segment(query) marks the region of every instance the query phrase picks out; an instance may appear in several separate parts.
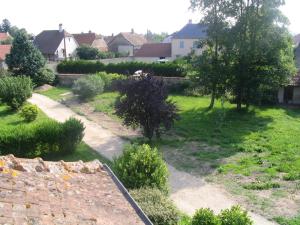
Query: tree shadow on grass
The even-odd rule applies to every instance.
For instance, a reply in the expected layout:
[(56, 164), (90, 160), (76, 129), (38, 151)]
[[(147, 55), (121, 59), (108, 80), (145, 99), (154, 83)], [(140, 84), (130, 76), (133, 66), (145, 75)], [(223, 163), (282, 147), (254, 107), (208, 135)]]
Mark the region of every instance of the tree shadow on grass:
[[(182, 111), (180, 114), (181, 120), (177, 121), (174, 130), (176, 135), (184, 138), (184, 141), (170, 140), (173, 146), (170, 151), (166, 150), (167, 157), (170, 158), (171, 164), (175, 164), (187, 170), (193, 170), (194, 167), (198, 167), (199, 171), (202, 175), (206, 175), (210, 173), (228, 158), (240, 152), (262, 149), (266, 141), (263, 132), (268, 129), (268, 124), (274, 121), (272, 117), (258, 115), (254, 110), (239, 112), (231, 108), (218, 108), (208, 111), (204, 108), (196, 108), (186, 111)], [(255, 134), (253, 138), (248, 136), (251, 134)], [(191, 143), (197, 143), (192, 146)]]

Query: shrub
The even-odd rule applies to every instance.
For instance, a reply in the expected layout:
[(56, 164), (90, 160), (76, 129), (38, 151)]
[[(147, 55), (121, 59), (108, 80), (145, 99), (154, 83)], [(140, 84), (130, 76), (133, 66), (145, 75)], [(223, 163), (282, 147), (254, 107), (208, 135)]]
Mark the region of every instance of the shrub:
[(94, 97), (95, 96), (98, 94), (102, 93), (104, 88), (104, 83), (100, 76), (94, 75), (88, 75), (83, 77), (82, 77), (75, 81), (73, 86), (72, 90), (74, 93), (79, 95), (79, 98), (83, 100)]
[(83, 45), (85, 46), (81, 46), (76, 49), (77, 55), (80, 59), (90, 60), (97, 59), (99, 52), (100, 51), (96, 48), (94, 48), (89, 46)]
[(73, 152), (76, 147), (81, 141), (84, 135), (84, 133), (83, 133), (85, 128), (82, 122), (74, 118), (71, 118), (62, 124), (62, 125), (61, 146), (60, 151), (65, 154), (67, 154)]
[(221, 225), (252, 225), (253, 223), (246, 211), (242, 210), (239, 206), (234, 206), (230, 209), (222, 210), (218, 217), (219, 217), (221, 221)]
[(116, 103), (116, 114), (120, 117), (124, 119), (124, 123), (126, 126), (130, 126), (134, 127), (138, 126), (142, 127), (144, 136), (151, 140), (154, 134), (159, 138), (162, 124), (166, 130), (170, 129), (174, 123), (174, 121), (178, 118), (176, 105), (171, 102), (167, 100), (168, 96), (166, 88), (163, 81), (149, 76), (142, 78), (138, 80), (130, 80), (121, 85), (118, 89), (120, 93), (120, 96)]
[(140, 188), (145, 187), (154, 187), (164, 191), (168, 191), (168, 170), (166, 164), (163, 160), (161, 156), (156, 148), (152, 149), (149, 145), (143, 144), (145, 145), (132, 145), (126, 146), (124, 150), (123, 155), (118, 158), (114, 159), (113, 166), (114, 170), (119, 178), (127, 188), (132, 189)]
[(33, 78), (33, 82), (38, 86), (40, 86), (46, 84), (53, 84), (53, 83), (55, 79), (55, 75), (54, 73), (51, 69), (45, 68), (41, 69)]
[(191, 225), (220, 225), (220, 221), (218, 217), (214, 215), (214, 214), (212, 210), (207, 208), (204, 208), (197, 210), (194, 216), (193, 216)]
[(243, 186), (244, 188), (250, 190), (266, 190), (274, 188), (280, 188), (280, 184), (279, 183), (271, 182), (251, 182), (253, 183), (245, 184)]
[(115, 90), (117, 86), (119, 81), (125, 80), (127, 78), (126, 76), (114, 73), (113, 74), (104, 72), (100, 72), (95, 74), (100, 77), (101, 77), (105, 84), (105, 90), (109, 91), (113, 91)]
[(58, 73), (77, 73), (82, 74), (80, 73), (88, 74), (100, 72), (115, 73), (126, 75), (133, 75), (135, 71), (142, 70), (156, 76), (175, 77), (184, 77), (185, 73), (181, 65), (171, 62), (162, 64), (158, 63), (129, 62), (124, 62), (115, 64), (111, 63), (107, 65), (102, 64), (104, 63), (79, 60), (77, 61), (64, 61), (58, 64), (57, 69)]
[(173, 225), (177, 224), (180, 218), (180, 214), (178, 209), (174, 206), (173, 202), (168, 199), (168, 197), (163, 194), (160, 190), (156, 189), (146, 188), (142, 188), (144, 189), (138, 189), (130, 191), (130, 193), (135, 200), (139, 205), (154, 225)]
[(32, 94), (32, 83), (30, 78), (22, 76), (18, 77), (17, 77), (5, 76), (7, 77), (0, 78), (0, 98), (3, 103), (5, 103), (13, 109), (15, 110), (19, 109)]
[(30, 104), (23, 106), (21, 110), (21, 113), (20, 114), (23, 119), (27, 122), (31, 122), (35, 120), (36, 120), (36, 119), (38, 115), (38, 107), (35, 105)]
[(13, 154), (18, 157), (32, 157), (54, 155), (61, 155), (75, 151), (77, 144), (79, 144), (83, 136), (83, 129), (79, 121), (75, 122), (75, 119), (71, 119), (62, 124), (52, 120), (49, 120), (30, 125), (24, 126), (20, 125), (20, 126), (12, 128), (1, 129), (0, 136), (0, 148), (2, 154)]

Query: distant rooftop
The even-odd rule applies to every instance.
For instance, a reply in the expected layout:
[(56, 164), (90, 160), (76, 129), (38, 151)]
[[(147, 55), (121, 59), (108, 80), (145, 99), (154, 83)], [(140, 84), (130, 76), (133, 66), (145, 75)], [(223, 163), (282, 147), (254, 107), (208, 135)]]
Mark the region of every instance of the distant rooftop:
[(67, 225), (75, 224), (94, 225), (140, 225), (144, 224), (133, 208), (116, 185), (110, 175), (100, 162), (96, 160), (88, 163), (78, 162), (69, 163), (63, 162), (46, 162), (39, 158), (35, 159), (19, 159), (10, 155), (0, 157), (0, 224), (12, 224), (16, 225), (25, 224), (50, 225), (54, 224)]
[(206, 36), (206, 31), (207, 27), (205, 25), (189, 23), (188, 24), (184, 26), (181, 30), (173, 34), (172, 37), (174, 39), (198, 39), (205, 38)]
[(148, 43), (143, 45), (142, 46), (137, 52), (136, 52), (134, 56), (137, 57), (171, 57), (171, 44), (169, 43)]
[(10, 35), (7, 33), (1, 33), (0, 31), (0, 41), (4, 41), (8, 39), (9, 37), (10, 39)]
[(6, 57), (6, 55), (10, 53), (11, 47), (11, 45), (0, 45), (0, 61), (4, 61)]

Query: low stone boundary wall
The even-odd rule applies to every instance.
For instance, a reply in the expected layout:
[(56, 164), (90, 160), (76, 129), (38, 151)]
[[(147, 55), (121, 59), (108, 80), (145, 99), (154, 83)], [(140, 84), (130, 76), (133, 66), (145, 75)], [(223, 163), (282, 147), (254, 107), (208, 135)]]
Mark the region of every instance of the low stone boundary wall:
[[(58, 80), (60, 85), (65, 86), (72, 86), (75, 80), (79, 79), (79, 78), (88, 75), (86, 74), (57, 74)], [(170, 86), (173, 85), (180, 84), (188, 80), (187, 78), (177, 77), (166, 77), (154, 76), (158, 79), (162, 79), (165, 81), (166, 85)]]

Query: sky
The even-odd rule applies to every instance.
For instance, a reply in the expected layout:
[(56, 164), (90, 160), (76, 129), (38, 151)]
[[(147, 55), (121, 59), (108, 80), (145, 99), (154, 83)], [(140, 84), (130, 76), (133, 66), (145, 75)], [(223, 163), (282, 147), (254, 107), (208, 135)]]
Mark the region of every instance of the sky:
[[(165, 32), (172, 33), (182, 28), (191, 19), (195, 22), (199, 22), (201, 17), (200, 12), (192, 12), (189, 8), (190, 4), (189, 0), (49, 0), (1, 0), (0, 19), (7, 18), (12, 24), (25, 29), (30, 33), (37, 34), (43, 30), (51, 30), (58, 29), (58, 24), (62, 23), (64, 28), (71, 33), (78, 33), (91, 31), (105, 35), (115, 34), (122, 32), (131, 31), (131, 29), (138, 33), (145, 33), (149, 30), (158, 33)], [(282, 9), (283, 13), (288, 17), (291, 23), (289, 27), (292, 34), (296, 34), (300, 33), (300, 0), (286, 0), (286, 4)]]

